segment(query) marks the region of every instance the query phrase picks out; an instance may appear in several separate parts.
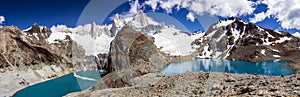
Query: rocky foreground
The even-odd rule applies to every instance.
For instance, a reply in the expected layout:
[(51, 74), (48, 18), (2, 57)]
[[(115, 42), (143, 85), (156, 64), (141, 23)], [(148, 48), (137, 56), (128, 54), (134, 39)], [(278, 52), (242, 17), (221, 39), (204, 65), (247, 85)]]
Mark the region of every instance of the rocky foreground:
[(295, 97), (300, 96), (300, 74), (295, 74), (287, 76), (267, 76), (257, 75), (239, 74), (217, 73), (191, 72), (186, 73), (178, 75), (170, 76), (163, 76), (157, 73), (152, 73), (139, 77), (133, 79), (134, 86), (127, 87), (106, 89), (100, 90), (94, 90), (92, 89), (81, 92), (66, 95), (66, 97), (98, 97), (102, 96), (109, 97), (143, 97), (150, 96), (163, 97), (167, 96), (171, 97), (194, 96), (286, 96)]

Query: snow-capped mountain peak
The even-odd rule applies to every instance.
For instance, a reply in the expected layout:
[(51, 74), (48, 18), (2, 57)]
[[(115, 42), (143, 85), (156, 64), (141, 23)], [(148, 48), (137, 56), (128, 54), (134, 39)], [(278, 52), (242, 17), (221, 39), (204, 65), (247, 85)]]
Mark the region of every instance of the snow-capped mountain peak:
[(53, 33), (52, 32), (51, 36), (47, 39), (49, 43), (56, 43), (56, 40), (62, 40), (66, 38), (68, 36), (70, 36), (72, 40), (76, 42), (80, 45), (82, 46), (85, 51), (85, 55), (95, 55), (95, 56), (100, 53), (108, 53), (109, 49), (110, 43), (113, 39), (113, 37), (111, 37), (111, 31), (109, 30), (109, 26), (105, 25), (97, 25), (96, 23), (92, 23), (90, 24), (80, 25), (74, 28), (69, 28), (65, 25), (59, 25), (53, 26), (50, 28)]
[[(158, 29), (163, 27), (158, 27), (156, 26), (161, 26), (164, 24), (160, 23), (159, 23), (155, 21), (151, 18), (149, 17), (144, 13), (142, 12), (144, 11), (139, 11), (133, 18), (125, 19), (127, 20), (127, 24), (135, 29), (135, 30), (140, 31), (146, 31), (144, 32), (148, 33), (148, 30), (151, 29), (156, 28), (153, 30)], [(154, 27), (155, 26), (157, 27)]]
[(141, 11), (139, 11), (133, 18), (133, 20), (131, 22), (137, 25), (134, 26), (142, 26), (143, 27), (149, 25), (149, 21), (147, 16)]
[(120, 18), (119, 15), (120, 14), (116, 14), (114, 17), (112, 24), (113, 26), (117, 27), (121, 27), (125, 25), (125, 20)]
[(74, 41), (81, 45), (85, 50), (87, 55), (97, 55), (99, 52), (104, 53), (108, 53), (110, 45), (110, 43), (121, 29), (126, 25), (130, 26), (135, 30), (145, 32), (145, 34), (152, 35), (155, 39), (155, 43), (158, 48), (161, 48), (161, 51), (173, 55), (187, 55), (191, 54), (196, 51), (196, 47), (192, 47), (192, 43), (195, 39), (200, 37), (204, 35), (204, 33), (195, 33), (192, 35), (186, 32), (183, 32), (174, 26), (170, 25), (164, 25), (164, 23), (159, 23), (150, 18), (146, 16), (146, 14), (141, 11), (134, 16), (129, 18), (121, 18), (118, 13), (115, 15), (111, 25), (107, 26), (100, 26), (93, 23), (92, 24), (80, 25), (74, 28), (69, 28), (64, 25), (59, 25), (51, 27), (51, 29), (53, 32), (48, 39), (49, 43), (54, 43), (57, 39), (61, 40), (65, 39), (66, 36), (70, 36)]
[[(55, 43), (55, 40), (61, 40), (65, 39), (66, 36), (70, 36), (74, 41), (81, 45), (82, 45), (86, 52), (86, 55), (96, 55), (101, 52), (102, 53), (108, 53), (110, 45), (110, 43), (114, 38), (115, 35), (127, 24), (127, 25), (131, 25), (131, 27), (136, 28), (141, 31), (141, 29), (143, 29), (142, 31), (148, 31), (150, 27), (151, 28), (156, 29), (161, 27), (150, 26), (148, 25), (153, 25), (153, 23), (149, 23), (149, 19), (143, 12), (139, 12), (134, 18), (125, 18), (127, 19), (120, 18), (119, 14), (115, 14), (112, 24), (108, 26), (104, 25), (96, 25), (96, 23), (81, 25), (78, 26), (74, 28), (68, 28), (67, 26), (63, 25), (59, 25), (51, 27), (52, 32), (51, 36), (47, 39), (50, 43)], [(145, 27), (137, 26), (138, 25), (142, 25), (147, 27)]]
[(23, 30), (23, 31), (29, 42), (30, 42), (36, 45), (42, 45), (47, 43), (46, 38), (47, 40), (48, 36), (49, 38), (52, 32), (45, 26), (40, 26), (36, 23), (34, 23), (31, 27), (25, 30)]
[(110, 30), (111, 32), (111, 37), (114, 37), (117, 33), (125, 24), (126, 23), (124, 19), (121, 19), (119, 16), (119, 14), (115, 14), (112, 24), (112, 26)]
[(211, 26), (211, 28), (206, 32), (207, 36), (215, 38), (216, 38), (219, 42), (222, 37), (233, 36), (231, 39), (232, 40), (230, 44), (235, 44), (240, 41), (237, 40), (246, 39), (250, 37), (250, 36), (254, 36), (260, 39), (256, 39), (255, 45), (261, 44), (265, 45), (269, 45), (279, 43), (290, 40), (292, 35), (289, 34), (289, 33), (271, 30), (269, 29), (259, 27), (252, 23), (247, 23), (238, 18), (228, 18), (230, 19), (223, 20)]
[[(203, 53), (198, 57), (203, 58), (229, 58), (236, 49), (241, 46), (246, 47), (252, 47), (259, 46), (266, 47), (273, 46), (285, 43), (288, 43), (297, 40), (295, 37), (290, 34), (286, 32), (282, 32), (268, 29), (257, 26), (255, 24), (251, 23), (247, 23), (237, 18), (232, 18), (224, 20), (223, 20), (216, 23), (212, 25), (208, 31), (206, 32), (204, 36), (200, 38), (195, 40), (195, 43), (201, 47), (199, 51)], [(292, 48), (297, 48), (300, 46), (296, 46)]]
[(217, 28), (227, 26), (235, 22), (238, 23), (236, 22), (247, 24), (247, 23), (238, 18), (232, 17), (224, 20), (219, 20), (215, 25), (214, 23), (215, 26), (213, 27)]

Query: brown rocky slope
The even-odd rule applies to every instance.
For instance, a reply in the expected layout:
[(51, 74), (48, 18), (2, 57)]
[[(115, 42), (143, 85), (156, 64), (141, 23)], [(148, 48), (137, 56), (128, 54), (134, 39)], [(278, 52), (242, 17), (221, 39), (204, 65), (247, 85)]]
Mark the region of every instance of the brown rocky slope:
[(290, 34), (290, 33), (278, 31), (260, 27), (252, 23), (245, 22), (238, 18), (232, 18), (234, 17), (228, 19), (220, 21), (210, 26), (209, 30), (205, 34), (205, 35), (194, 41), (192, 45), (197, 45), (201, 47), (197, 49), (200, 53), (199, 56), (202, 57), (206, 56), (206, 58), (224, 59), (235, 60), (243, 60), (253, 62), (258, 62), (266, 60), (273, 60), (277, 59), (290, 60), (296, 63), (289, 65), (297, 72), (299, 72), (300, 64), (300, 55), (299, 57), (300, 49), (300, 39)]
[[(36, 29), (37, 25), (33, 25), (32, 30), (31, 28), (28, 32), (24, 33), (22, 31), (15, 27), (4, 27), (1, 31), (0, 35), (1, 37), (1, 41), (0, 39), (1, 45), (0, 49), (1, 51), (1, 55), (0, 59), (2, 64), (1, 65), (1, 69), (5, 69), (12, 70), (22, 66), (32, 66), (36, 65), (40, 63), (49, 64), (71, 64), (70, 56), (70, 47), (59, 48), (55, 45), (70, 44), (71, 44), (71, 40), (69, 39), (65, 39), (65, 41), (62, 41), (56, 44), (52, 44), (52, 45), (47, 44), (45, 40), (49, 35), (41, 35), (44, 34), (52, 34), (48, 32), (50, 30), (44, 30), (46, 29), (41, 30), (40, 28)], [(59, 54), (57, 53), (61, 51), (65, 51), (65, 53)]]
[(59, 40), (55, 43), (49, 44), (46, 39), (53, 33), (45, 27), (37, 26), (39, 25), (35, 24), (27, 31), (22, 31), (18, 28), (14, 26), (7, 26), (0, 29), (0, 80), (1, 78), (0, 87), (0, 96), (10, 96), (18, 90), (30, 85), (66, 74), (74, 71), (73, 66), (72, 58), (73, 48), (72, 46), (77, 46), (68, 36), (63, 40)]

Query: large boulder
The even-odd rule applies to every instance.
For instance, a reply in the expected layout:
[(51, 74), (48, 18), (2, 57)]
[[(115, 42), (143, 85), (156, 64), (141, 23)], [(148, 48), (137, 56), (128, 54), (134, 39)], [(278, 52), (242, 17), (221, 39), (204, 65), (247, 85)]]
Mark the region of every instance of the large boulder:
[(115, 88), (117, 87), (132, 86), (133, 84), (131, 83), (133, 78), (149, 73), (153, 72), (157, 72), (161, 70), (167, 63), (170, 63), (170, 60), (166, 54), (160, 52), (158, 48), (155, 46), (153, 37), (150, 36), (142, 32), (137, 31), (133, 30), (130, 26), (125, 25), (112, 42), (111, 41), (111, 46), (108, 59), (108, 64), (104, 66), (104, 70), (106, 70), (106, 74), (98, 83), (93, 89)]

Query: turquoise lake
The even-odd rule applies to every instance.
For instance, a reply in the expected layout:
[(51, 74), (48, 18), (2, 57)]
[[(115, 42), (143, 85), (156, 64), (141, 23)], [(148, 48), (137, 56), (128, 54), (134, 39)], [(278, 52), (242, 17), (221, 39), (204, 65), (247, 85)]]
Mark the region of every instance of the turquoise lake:
[(82, 91), (95, 85), (100, 78), (100, 75), (104, 73), (102, 73), (97, 71), (92, 71), (86, 70), (88, 71), (82, 71), (68, 74), (57, 78), (40, 83), (30, 86), (24, 89), (19, 91), (12, 96), (14, 97), (60, 97), (72, 92)]
[[(281, 60), (268, 60), (256, 63), (254, 63), (243, 61), (226, 60), (208, 59), (196, 59), (196, 60), (184, 62), (173, 63), (166, 66), (164, 68), (161, 72), (163, 75), (168, 76), (177, 74), (181, 74), (187, 72), (196, 72), (200, 71), (205, 72), (225, 72), (239, 74), (245, 74), (243, 73), (251, 74), (274, 75), (272, 76), (288, 75), (294, 72), (288, 68), (287, 64), (291, 63), (291, 61)], [(17, 92), (13, 97), (60, 97), (72, 92), (80, 91), (91, 87), (95, 85), (100, 78), (101, 72), (95, 71), (81, 71), (79, 72), (71, 73), (58, 78), (47, 81), (37, 84), (28, 87), (24, 89)]]
[(205, 72), (225, 72), (237, 74), (253, 74), (270, 75), (277, 76), (284, 75), (288, 75), (294, 72), (287, 66), (292, 61), (282, 60), (268, 60), (256, 63), (249, 62), (245, 61), (232, 60), (228, 60), (208, 59), (196, 59), (196, 60), (184, 62), (172, 63), (166, 66), (161, 72), (162, 75), (168, 76), (177, 74), (181, 74), (187, 72), (196, 72), (200, 71)]

